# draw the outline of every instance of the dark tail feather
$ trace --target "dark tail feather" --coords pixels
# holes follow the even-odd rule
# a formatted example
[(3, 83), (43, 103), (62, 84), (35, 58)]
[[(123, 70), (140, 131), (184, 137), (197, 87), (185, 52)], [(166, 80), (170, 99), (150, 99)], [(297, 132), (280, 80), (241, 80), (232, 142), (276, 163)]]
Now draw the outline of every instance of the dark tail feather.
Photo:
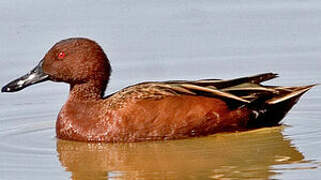
[(297, 99), (302, 96), (302, 95), (313, 87), (317, 85), (318, 84), (315, 84), (311, 85), (298, 87), (288, 88), (285, 89), (292, 89), (292, 92), (279, 96), (273, 98), (266, 101), (266, 103), (271, 105), (281, 103), (281, 102), (289, 100), (298, 97)]
[(263, 73), (265, 74), (260, 74), (252, 76), (244, 77), (235, 79), (227, 80), (201, 79), (203, 80), (196, 81), (193, 83), (206, 86), (210, 85), (215, 87), (218, 89), (228, 88), (233, 86), (237, 86), (244, 83), (249, 83), (258, 84), (264, 81), (265, 81), (278, 77), (278, 74), (272, 73)]
[(253, 109), (253, 116), (249, 122), (248, 121), (247, 125), (249, 128), (253, 128), (278, 125), (279, 123), (289, 111), (298, 101), (302, 95), (313, 87), (318, 84), (316, 84), (312, 85), (299, 87), (287, 88), (288, 89), (293, 89), (293, 91), (280, 96), (275, 97), (264, 102), (261, 102), (261, 105), (258, 105), (259, 102), (253, 102), (257, 104), (253, 105), (249, 104), (249, 109)]
[(263, 73), (265, 74), (260, 74), (248, 77), (241, 78), (235, 79), (232, 81), (237, 81), (241, 83), (248, 82), (256, 84), (258, 84), (265, 81), (276, 78), (277, 76), (278, 78), (278, 74), (272, 73)]

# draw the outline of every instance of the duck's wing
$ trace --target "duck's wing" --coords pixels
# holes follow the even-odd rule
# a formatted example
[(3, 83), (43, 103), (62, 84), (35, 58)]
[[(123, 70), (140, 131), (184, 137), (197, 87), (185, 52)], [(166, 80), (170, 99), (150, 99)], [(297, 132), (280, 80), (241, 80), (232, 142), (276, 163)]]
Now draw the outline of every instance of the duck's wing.
[(153, 82), (147, 82), (136, 85), (135, 87), (139, 87), (143, 88), (147, 91), (151, 92), (156, 90), (165, 93), (177, 95), (183, 94), (188, 95), (203, 96), (220, 98), (224, 99), (229, 103), (240, 105), (250, 103), (255, 99), (256, 99), (258, 95), (277, 93), (277, 91), (272, 88), (268, 88), (264, 86), (260, 85), (261, 82), (269, 80), (277, 77), (277, 74), (271, 73), (262, 74), (234, 79), (227, 80), (215, 79), (204, 79), (193, 81), (189, 81), (179, 80), (175, 81)]
[(239, 107), (245, 104), (248, 104), (259, 101), (262, 103), (273, 104), (301, 95), (315, 85), (295, 87), (263, 86), (259, 83), (278, 77), (278, 75), (273, 73), (266, 73), (257, 75), (228, 80), (214, 79), (205, 79), (193, 81), (185, 81), (181, 80), (175, 81), (153, 82), (146, 82), (134, 85), (126, 88), (113, 95), (117, 99), (121, 98), (126, 99), (130, 99), (131, 97), (143, 99), (150, 98), (162, 98), (168, 96), (187, 95), (213, 97), (223, 99), (227, 104), (233, 107)]
[(189, 83), (201, 86), (212, 86), (216, 88), (217, 89), (221, 89), (235, 86), (239, 86), (243, 84), (259, 84), (262, 82), (278, 77), (278, 74), (272, 73), (266, 73), (262, 74), (258, 74), (253, 76), (244, 77), (233, 79), (226, 80), (218, 79), (203, 79), (195, 81), (167, 81), (163, 83), (170, 83), (168, 84), (174, 83), (172, 84), (183, 83)]
[(273, 73), (266, 73), (264, 74), (259, 74), (257, 75), (228, 80), (214, 79), (203, 79), (195, 81), (170, 81), (162, 82), (162, 85), (172, 86), (176, 87), (184, 88), (184, 91), (188, 90), (195, 95), (210, 96), (214, 96), (246, 103), (249, 103), (258, 97), (258, 95), (261, 95), (277, 93), (279, 92), (273, 88), (267, 87), (260, 84), (261, 82), (269, 80), (278, 77), (278, 75)]

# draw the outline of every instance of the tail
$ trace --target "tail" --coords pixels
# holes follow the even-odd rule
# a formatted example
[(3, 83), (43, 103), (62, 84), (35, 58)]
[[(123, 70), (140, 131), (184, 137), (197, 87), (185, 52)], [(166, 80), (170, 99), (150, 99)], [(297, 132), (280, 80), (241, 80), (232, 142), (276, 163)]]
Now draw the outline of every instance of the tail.
[(255, 101), (247, 106), (252, 112), (252, 116), (247, 124), (248, 128), (253, 128), (271, 126), (279, 125), (279, 123), (289, 111), (298, 101), (302, 95), (312, 88), (319, 84), (314, 84), (312, 85), (296, 87), (275, 87), (274, 89), (279, 90), (279, 95), (264, 101), (265, 102)]

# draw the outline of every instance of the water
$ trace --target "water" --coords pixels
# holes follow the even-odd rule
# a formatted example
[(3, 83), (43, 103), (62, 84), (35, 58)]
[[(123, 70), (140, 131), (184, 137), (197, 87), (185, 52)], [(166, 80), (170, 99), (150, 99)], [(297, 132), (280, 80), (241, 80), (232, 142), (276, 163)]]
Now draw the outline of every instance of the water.
[[(118, 90), (131, 84), (149, 80), (216, 78), (231, 78), (265, 72), (277, 72), (282, 77), (267, 83), (279, 85), (301, 85), (321, 82), (321, 4), (318, 0), (300, 1), (275, 1), (264, 2), (244, 0), (236, 1), (118, 1), (43, 1), (36, 2), (29, 0), (21, 2), (14, 0), (0, 2), (0, 59), (1, 63), (0, 80), (1, 85), (28, 72), (54, 43), (64, 38), (81, 36), (93, 39), (100, 43), (107, 53), (113, 67), (113, 73), (107, 94)], [(221, 179), (225, 178), (282, 179), (315, 179), (321, 176), (321, 110), (321, 88), (317, 87), (308, 92), (284, 119), (284, 126), (239, 133), (219, 134), (207, 137), (173, 141), (120, 144), (97, 144), (63, 141), (55, 138), (55, 120), (60, 108), (67, 98), (68, 86), (61, 83), (46, 82), (12, 94), (0, 94), (0, 179), (136, 179)]]

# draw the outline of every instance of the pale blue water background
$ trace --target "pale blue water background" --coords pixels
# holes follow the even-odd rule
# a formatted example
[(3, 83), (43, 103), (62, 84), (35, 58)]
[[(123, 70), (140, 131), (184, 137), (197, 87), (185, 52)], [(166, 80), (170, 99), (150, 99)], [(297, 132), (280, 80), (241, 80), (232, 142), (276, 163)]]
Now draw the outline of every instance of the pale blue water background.
[[(107, 94), (118, 90), (134, 83), (149, 80), (218, 78), (231, 78), (265, 72), (278, 72), (281, 77), (268, 83), (279, 85), (301, 85), (321, 82), (321, 2), (316, 0), (298, 1), (285, 1), (281, 0), (267, 1), (242, 0), (212, 1), (208, 0), (198, 1), (80, 1), (73, 0), (61, 1), (12, 1), (0, 1), (0, 86), (28, 72), (44, 55), (47, 50), (56, 42), (65, 38), (82, 36), (96, 40), (103, 47), (112, 63), (113, 72)], [(227, 178), (316, 179), (321, 176), (320, 164), (321, 160), (321, 87), (316, 87), (307, 93), (283, 121), (286, 125), (275, 133), (266, 132), (262, 138), (257, 132), (250, 135), (228, 135), (227, 140), (222, 143), (219, 136), (182, 141), (176, 141), (143, 145), (132, 145), (124, 155), (141, 158), (134, 161), (124, 161), (118, 165), (118, 161), (109, 160), (98, 168), (107, 170), (111, 179), (116, 175), (125, 179), (156, 179), (166, 175), (168, 179), (214, 179)], [(55, 122), (57, 114), (68, 95), (68, 86), (60, 83), (46, 82), (12, 94), (0, 94), (0, 179), (70, 179), (71, 173), (78, 170), (68, 168), (61, 158), (63, 152), (56, 149)], [(149, 162), (163, 165), (147, 167), (139, 165)], [(105, 148), (122, 152), (119, 147), (109, 145)], [(180, 154), (187, 154), (184, 158), (166, 158)], [(160, 154), (162, 159), (150, 161), (151, 157)], [(224, 155), (224, 146), (234, 149)], [(79, 163), (84, 170), (88, 164)], [(155, 153), (148, 154), (148, 149), (153, 149)], [(265, 157), (264, 161), (255, 161), (261, 157)], [(82, 161), (82, 155), (74, 158)], [(88, 167), (87, 175), (93, 174)], [(251, 150), (241, 144), (248, 144)], [(228, 173), (219, 173), (222, 169)], [(169, 164), (180, 164), (175, 167)], [(226, 155), (223, 159), (216, 159)], [(140, 155), (133, 153), (139, 151)], [(257, 166), (259, 170), (252, 169)], [(82, 175), (83, 179), (88, 176)], [(245, 136), (248, 140), (241, 138)]]

